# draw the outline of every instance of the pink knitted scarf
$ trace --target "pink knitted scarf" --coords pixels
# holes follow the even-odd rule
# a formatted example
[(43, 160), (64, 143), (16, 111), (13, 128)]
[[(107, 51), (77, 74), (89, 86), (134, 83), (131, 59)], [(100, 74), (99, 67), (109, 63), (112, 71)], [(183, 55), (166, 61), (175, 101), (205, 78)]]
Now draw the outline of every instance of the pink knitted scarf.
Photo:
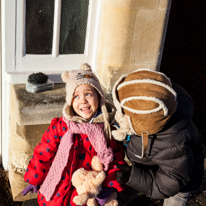
[(108, 170), (109, 166), (109, 164), (113, 159), (113, 153), (111, 148), (107, 148), (107, 143), (106, 141), (102, 130), (98, 124), (94, 124), (88, 123), (77, 124), (72, 121), (65, 118), (64, 119), (65, 123), (66, 122), (68, 129), (66, 133), (63, 136), (59, 145), (58, 150), (53, 162), (47, 175), (40, 189), (40, 191), (45, 197), (46, 201), (49, 201), (52, 196), (54, 192), (56, 187), (61, 179), (62, 173), (67, 164), (70, 151), (71, 148), (73, 144), (73, 134), (86, 134), (88, 137), (92, 145), (97, 153), (97, 155), (100, 160), (104, 165), (104, 171)]

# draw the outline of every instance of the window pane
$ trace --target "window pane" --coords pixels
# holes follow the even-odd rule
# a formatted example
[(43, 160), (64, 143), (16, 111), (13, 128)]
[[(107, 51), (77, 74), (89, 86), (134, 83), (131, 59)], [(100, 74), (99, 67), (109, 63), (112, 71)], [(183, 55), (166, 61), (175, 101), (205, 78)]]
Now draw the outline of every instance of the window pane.
[(54, 9), (54, 1), (50, 0), (26, 0), (26, 54), (51, 54), (52, 50), (53, 29)]
[(82, 54), (84, 53), (85, 45), (86, 32), (88, 13), (89, 0), (62, 0), (61, 16), (60, 37), (60, 49), (59, 54)]

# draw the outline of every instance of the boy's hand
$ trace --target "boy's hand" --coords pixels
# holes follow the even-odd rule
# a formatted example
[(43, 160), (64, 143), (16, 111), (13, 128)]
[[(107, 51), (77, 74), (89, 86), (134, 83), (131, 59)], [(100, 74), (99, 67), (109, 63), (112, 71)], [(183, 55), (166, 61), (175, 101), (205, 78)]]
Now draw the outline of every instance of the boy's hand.
[(116, 171), (116, 178), (118, 183), (123, 184), (127, 183), (129, 179), (131, 172), (132, 167), (125, 164), (118, 164), (116, 165), (117, 167), (118, 168), (122, 171)]

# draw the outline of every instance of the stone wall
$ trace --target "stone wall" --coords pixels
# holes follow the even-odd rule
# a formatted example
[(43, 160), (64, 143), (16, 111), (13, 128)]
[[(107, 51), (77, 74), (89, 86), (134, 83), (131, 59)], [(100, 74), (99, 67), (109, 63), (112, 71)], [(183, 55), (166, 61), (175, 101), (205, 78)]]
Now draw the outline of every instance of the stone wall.
[(111, 91), (111, 89), (118, 77), (124, 73), (129, 73), (139, 68), (149, 68), (155, 70), (159, 70), (163, 50), (164, 42), (168, 19), (171, 2), (171, 0), (107, 0), (103, 0), (102, 13), (100, 27), (100, 32), (97, 59), (97, 69), (100, 80), (106, 91)]
[(38, 195), (30, 193), (23, 197), (21, 191), (29, 184), (24, 181), (23, 176), (27, 168), (28, 163), (32, 156), (33, 151), (36, 146), (40, 141), (43, 134), (49, 126), (50, 122), (53, 118), (58, 116), (61, 117), (63, 105), (65, 101), (65, 93), (64, 84), (56, 84), (53, 90), (39, 93), (28, 93), (25, 89), (25, 84), (20, 85), (11, 85), (11, 94), (10, 117), (10, 129), (9, 152), (9, 179), (12, 191), (13, 201), (22, 201), (34, 198)]

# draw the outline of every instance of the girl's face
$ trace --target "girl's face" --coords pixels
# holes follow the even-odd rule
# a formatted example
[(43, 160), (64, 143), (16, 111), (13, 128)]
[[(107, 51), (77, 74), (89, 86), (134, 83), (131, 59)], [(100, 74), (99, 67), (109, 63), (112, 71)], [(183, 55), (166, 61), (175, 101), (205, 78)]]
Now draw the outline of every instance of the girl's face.
[(90, 120), (91, 119), (98, 108), (99, 100), (98, 95), (96, 91), (91, 85), (87, 84), (82, 84), (84, 85), (79, 85), (75, 90), (72, 101), (72, 106), (75, 112), (80, 116), (88, 120)]

